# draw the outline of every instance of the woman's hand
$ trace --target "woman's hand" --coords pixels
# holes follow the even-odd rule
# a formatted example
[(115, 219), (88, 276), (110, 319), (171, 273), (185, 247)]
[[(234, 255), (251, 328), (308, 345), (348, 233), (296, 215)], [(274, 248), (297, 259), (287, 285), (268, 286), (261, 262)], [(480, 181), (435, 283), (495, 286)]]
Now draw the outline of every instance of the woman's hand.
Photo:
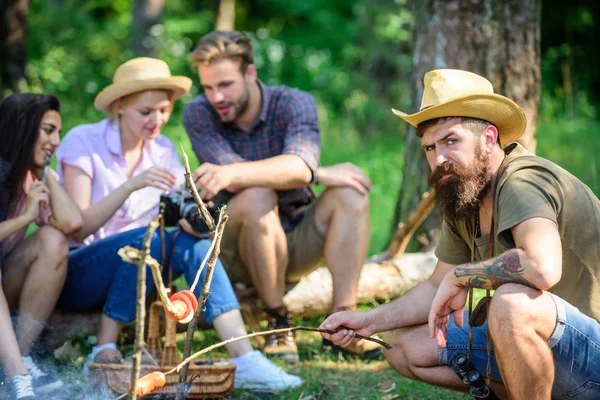
[(40, 214), (40, 208), (42, 205), (47, 206), (49, 205), (49, 188), (45, 184), (40, 181), (34, 181), (31, 186), (27, 194), (27, 198), (24, 213), (32, 222), (38, 218)]
[(129, 179), (127, 183), (129, 184), (132, 192), (150, 186), (166, 191), (170, 190), (176, 183), (176, 178), (171, 171), (163, 167), (153, 166), (140, 174)]

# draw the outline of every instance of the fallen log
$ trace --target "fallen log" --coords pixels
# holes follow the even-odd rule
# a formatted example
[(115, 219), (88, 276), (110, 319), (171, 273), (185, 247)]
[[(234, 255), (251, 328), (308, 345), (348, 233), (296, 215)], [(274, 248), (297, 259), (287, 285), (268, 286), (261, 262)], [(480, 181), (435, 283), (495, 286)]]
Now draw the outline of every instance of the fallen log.
[[(358, 293), (358, 302), (365, 304), (380, 303), (398, 297), (417, 284), (429, 278), (437, 261), (432, 252), (403, 254), (381, 263), (368, 262), (364, 265), (359, 282)], [(326, 314), (331, 304), (332, 294), (332, 280), (331, 275), (326, 267), (321, 267), (301, 279), (299, 283), (285, 295), (284, 301), (291, 315), (306, 317)]]
[[(436, 263), (436, 259), (432, 252), (403, 254), (382, 262), (368, 262), (364, 265), (360, 280), (358, 293), (359, 303), (371, 304), (378, 303), (398, 297), (415, 285), (429, 277)], [(301, 281), (288, 291), (284, 299), (292, 316), (307, 317), (327, 314), (331, 303), (332, 289), (331, 275), (326, 267), (321, 267), (301, 279)], [(95, 335), (98, 329), (101, 316), (101, 309), (93, 312), (75, 313), (55, 310), (48, 321), (47, 326), (39, 342), (38, 348), (42, 351), (50, 351), (59, 347), (71, 336), (81, 332)], [(262, 308), (252, 288), (240, 295), (245, 318), (252, 330), (259, 330), (257, 321), (262, 318)], [(123, 341), (130, 343), (133, 339), (133, 330), (127, 326), (123, 332)], [(186, 325), (178, 324), (178, 331), (185, 331)], [(206, 324), (202, 324), (202, 328), (207, 328)], [(255, 321), (250, 320), (254, 315)]]

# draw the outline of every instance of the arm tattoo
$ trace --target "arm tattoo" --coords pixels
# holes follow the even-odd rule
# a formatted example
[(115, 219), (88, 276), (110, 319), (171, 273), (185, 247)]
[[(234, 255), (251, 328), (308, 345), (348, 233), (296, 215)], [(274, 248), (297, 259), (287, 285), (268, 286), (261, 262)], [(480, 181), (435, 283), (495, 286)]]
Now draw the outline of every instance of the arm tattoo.
[(468, 279), (466, 286), (479, 288), (494, 289), (505, 283), (517, 283), (531, 287), (535, 286), (523, 277), (524, 269), (518, 254), (517, 250), (511, 250), (496, 257), (488, 260), (472, 262), (455, 268), (454, 272), (456, 277), (460, 278), (464, 277)]

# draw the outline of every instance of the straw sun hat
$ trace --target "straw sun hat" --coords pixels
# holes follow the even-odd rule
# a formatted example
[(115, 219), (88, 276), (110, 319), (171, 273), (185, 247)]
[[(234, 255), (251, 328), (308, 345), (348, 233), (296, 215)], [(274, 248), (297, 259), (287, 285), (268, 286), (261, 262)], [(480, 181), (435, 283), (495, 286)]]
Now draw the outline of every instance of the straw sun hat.
[(105, 88), (96, 96), (94, 104), (97, 109), (104, 112), (109, 112), (111, 104), (118, 99), (131, 94), (147, 90), (164, 89), (172, 92), (171, 100), (173, 101), (181, 97), (191, 89), (192, 80), (183, 76), (171, 76), (170, 70), (168, 66), (164, 61), (152, 58), (141, 57), (132, 59), (119, 66), (116, 71), (113, 78), (113, 83)]
[(467, 71), (447, 69), (440, 69), (427, 72), (424, 77), (424, 89), (420, 111), (410, 115), (392, 108), (393, 113), (415, 127), (422, 122), (442, 117), (471, 117), (488, 121), (497, 127), (502, 145), (516, 141), (524, 132), (527, 124), (526, 117), (522, 109), (514, 102), (506, 97), (494, 93), (492, 85), (487, 79)]

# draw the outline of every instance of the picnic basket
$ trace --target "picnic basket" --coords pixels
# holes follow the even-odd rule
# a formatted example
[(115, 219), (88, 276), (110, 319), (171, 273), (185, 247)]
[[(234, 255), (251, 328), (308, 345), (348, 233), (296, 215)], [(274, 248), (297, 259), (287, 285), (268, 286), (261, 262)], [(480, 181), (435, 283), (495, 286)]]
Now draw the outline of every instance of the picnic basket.
[[(218, 360), (204, 359), (197, 362), (191, 362), (188, 370), (188, 390), (185, 398), (220, 398), (229, 394), (233, 390), (235, 364), (226, 360)], [(178, 355), (176, 345), (176, 322), (168, 318), (164, 318), (165, 324), (165, 344), (161, 345), (160, 322), (160, 312), (163, 308), (162, 302), (156, 301), (151, 304), (149, 311), (148, 332), (146, 343), (147, 358), (154, 358), (159, 365), (141, 364), (140, 377), (155, 371), (166, 372), (178, 365), (181, 361)], [(119, 394), (126, 393), (130, 381), (131, 369), (131, 364), (104, 364), (90, 363), (89, 368), (89, 378), (91, 386), (107, 388)], [(151, 395), (175, 396), (177, 389), (178, 373), (172, 373), (166, 376), (166, 385), (162, 388), (155, 390)]]

